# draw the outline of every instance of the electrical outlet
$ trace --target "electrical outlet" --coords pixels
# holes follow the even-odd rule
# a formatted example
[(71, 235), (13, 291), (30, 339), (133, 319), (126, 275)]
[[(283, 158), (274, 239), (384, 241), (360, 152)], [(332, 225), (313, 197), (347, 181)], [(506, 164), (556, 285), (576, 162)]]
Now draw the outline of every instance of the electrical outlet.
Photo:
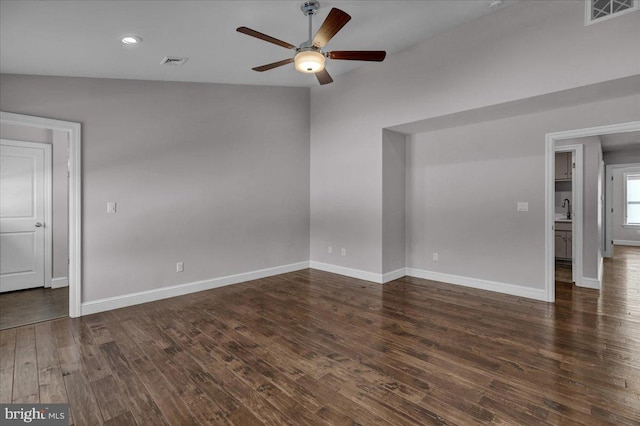
[(342, 248), (341, 250), (341, 254), (342, 256), (346, 256), (346, 248)]
[(107, 202), (107, 213), (116, 213), (116, 202)]
[(432, 256), (433, 261), (437, 262), (438, 260), (439, 262), (439, 253), (435, 252), (434, 252)]
[(183, 272), (184, 270), (184, 262), (177, 262), (176, 265), (176, 272)]
[(328, 249), (328, 253), (331, 254), (332, 254), (333, 250), (332, 246), (329, 246)]

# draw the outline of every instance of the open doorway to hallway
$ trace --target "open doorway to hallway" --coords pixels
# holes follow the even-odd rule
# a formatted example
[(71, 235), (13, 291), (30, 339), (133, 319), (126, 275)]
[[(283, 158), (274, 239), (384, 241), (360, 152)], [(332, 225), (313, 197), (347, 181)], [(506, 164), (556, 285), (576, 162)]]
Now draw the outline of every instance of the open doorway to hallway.
[[(35, 295), (28, 304), (21, 296), (19, 301), (7, 295), (4, 305), (15, 309), (21, 307), (34, 315), (27, 322), (43, 321), (45, 317), (36, 315), (39, 312), (50, 317), (58, 315), (76, 317), (81, 315), (81, 213), (81, 125), (77, 123), (5, 112), (0, 112), (0, 129), (2, 138), (32, 142), (34, 146), (51, 145), (58, 145), (58, 149), (53, 148), (51, 166), (52, 174), (43, 186), (50, 189), (51, 195), (43, 217), (46, 221), (36, 220), (35, 215), (24, 214), (27, 223), (46, 234), (44, 252), (44, 285), (39, 284), (35, 286), (48, 292), (49, 300), (56, 308), (51, 308), (52, 304), (45, 303)], [(13, 281), (4, 289), (8, 292), (30, 287)], [(14, 322), (1, 324), (2, 328), (26, 323), (24, 319), (20, 319), (21, 315), (14, 315)], [(0, 317), (9, 318), (9, 310), (1, 306)], [(10, 181), (13, 174), (9, 173), (3, 181)], [(4, 254), (8, 253), (15, 254), (15, 250), (3, 250)], [(19, 273), (21, 268), (14, 263), (15, 272)], [(67, 302), (55, 302), (66, 298)], [(8, 248), (3, 240), (3, 249)], [(7, 193), (3, 188), (3, 198)], [(3, 273), (6, 265), (3, 260)]]
[(0, 330), (66, 316), (69, 312), (68, 235), (68, 135), (63, 131), (20, 126), (3, 123), (0, 127), (0, 186), (2, 190), (0, 208)]
[[(574, 181), (582, 180), (581, 189), (573, 185), (571, 197), (560, 197), (564, 201), (573, 199), (573, 207), (560, 216), (572, 215), (571, 226), (564, 232), (571, 232), (572, 244), (561, 241), (565, 246), (565, 259), (570, 258), (572, 262), (571, 281), (577, 286), (601, 290), (603, 285), (604, 257), (614, 255), (607, 247), (614, 244), (613, 229), (608, 224), (615, 220), (615, 214), (621, 210), (610, 206), (615, 197), (609, 179), (609, 167), (624, 167), (620, 163), (640, 163), (640, 122), (630, 122), (597, 127), (547, 134), (547, 225), (547, 262), (548, 267), (547, 296), (549, 301), (555, 301), (557, 283), (569, 283), (569, 269), (557, 264), (558, 256), (557, 250), (563, 248), (557, 241), (557, 231), (563, 231), (557, 221), (558, 215), (557, 206), (558, 200), (555, 175), (556, 158), (556, 150), (575, 150)], [(632, 228), (632, 239), (640, 237), (640, 224), (624, 223), (621, 228)], [(630, 245), (637, 244), (632, 240)]]

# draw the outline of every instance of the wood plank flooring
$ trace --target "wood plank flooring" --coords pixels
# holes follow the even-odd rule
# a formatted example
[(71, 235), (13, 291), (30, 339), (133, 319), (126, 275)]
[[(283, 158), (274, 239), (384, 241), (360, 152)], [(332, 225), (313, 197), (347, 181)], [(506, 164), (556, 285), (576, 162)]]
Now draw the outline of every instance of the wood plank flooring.
[(616, 258), (606, 261), (603, 292), (557, 283), (557, 303), (551, 304), (407, 277), (382, 286), (314, 270), (307, 270), (76, 319), (61, 319), (0, 331), (0, 402), (69, 402), (74, 425), (172, 424), (289, 425), (426, 425), (430, 424), (577, 425), (640, 425), (640, 248), (616, 248)]
[(46, 288), (39, 288), (9, 292), (0, 294), (0, 330), (68, 316), (69, 314), (69, 299), (68, 286), (56, 289)]
[(573, 283), (572, 274), (572, 265), (567, 263), (555, 262), (555, 281), (565, 283)]

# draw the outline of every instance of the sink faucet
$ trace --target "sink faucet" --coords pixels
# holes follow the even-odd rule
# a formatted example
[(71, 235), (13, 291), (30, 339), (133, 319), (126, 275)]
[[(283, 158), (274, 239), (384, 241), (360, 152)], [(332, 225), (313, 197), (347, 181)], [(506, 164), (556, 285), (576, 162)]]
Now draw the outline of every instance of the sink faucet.
[(571, 203), (569, 199), (564, 199), (562, 206), (563, 208), (566, 207), (567, 207), (567, 212), (566, 216), (569, 221), (571, 218)]

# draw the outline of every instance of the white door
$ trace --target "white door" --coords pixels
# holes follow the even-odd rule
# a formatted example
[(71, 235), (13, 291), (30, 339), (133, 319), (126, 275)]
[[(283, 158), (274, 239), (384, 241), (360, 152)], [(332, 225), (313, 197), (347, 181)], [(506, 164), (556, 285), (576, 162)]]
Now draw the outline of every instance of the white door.
[(46, 174), (50, 169), (46, 162), (51, 158), (51, 145), (1, 140), (0, 145), (0, 292), (4, 292), (44, 286), (45, 282), (45, 232), (46, 203), (45, 184), (48, 180)]

